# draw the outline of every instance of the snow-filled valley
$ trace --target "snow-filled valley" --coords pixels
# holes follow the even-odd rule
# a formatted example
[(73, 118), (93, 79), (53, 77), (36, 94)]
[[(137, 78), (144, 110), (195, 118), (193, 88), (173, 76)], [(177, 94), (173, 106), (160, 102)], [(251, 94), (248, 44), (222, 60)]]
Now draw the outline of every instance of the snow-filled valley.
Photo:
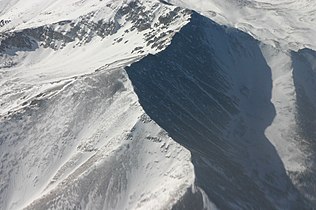
[(315, 130), (316, 114), (316, 49), (315, 34), (316, 4), (308, 0), (295, 1), (249, 0), (87, 0), (0, 0), (0, 209), (102, 209), (106, 210), (143, 209), (201, 210), (226, 209), (314, 209), (316, 205), (316, 134)]

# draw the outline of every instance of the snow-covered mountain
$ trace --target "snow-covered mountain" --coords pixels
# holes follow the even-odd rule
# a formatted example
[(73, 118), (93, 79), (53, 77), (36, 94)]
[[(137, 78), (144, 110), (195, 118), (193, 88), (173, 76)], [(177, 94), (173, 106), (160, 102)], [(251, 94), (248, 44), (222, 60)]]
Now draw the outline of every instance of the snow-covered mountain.
[(316, 16), (316, 4), (308, 0), (297, 1), (247, 0), (81, 0), (0, 0), (0, 209), (177, 209), (314, 209), (316, 205), (316, 143), (315, 124), (316, 96), (314, 92), (316, 76), (316, 48), (314, 23)]

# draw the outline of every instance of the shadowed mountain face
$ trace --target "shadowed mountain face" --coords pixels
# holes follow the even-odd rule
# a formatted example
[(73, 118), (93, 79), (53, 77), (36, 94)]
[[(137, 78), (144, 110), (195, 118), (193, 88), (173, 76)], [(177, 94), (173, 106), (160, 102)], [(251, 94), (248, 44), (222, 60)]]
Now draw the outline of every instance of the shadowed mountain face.
[(316, 125), (316, 96), (315, 92), (316, 88), (316, 52), (309, 49), (304, 49), (292, 53), (293, 78), (296, 92), (296, 107), (297, 137), (296, 137), (301, 144), (301, 148), (308, 157), (306, 163), (308, 169), (304, 172), (300, 174), (293, 174), (295, 181), (298, 182), (298, 189), (309, 196), (308, 197), (316, 206), (316, 172), (315, 168), (316, 164), (316, 133), (315, 129)]
[(309, 209), (308, 205), (292, 184), (276, 151), (264, 134), (265, 129), (270, 125), (275, 115), (275, 110), (270, 101), (272, 88), (271, 72), (261, 53), (258, 42), (246, 34), (237, 30), (223, 27), (200, 15), (193, 13), (190, 23), (183, 27), (181, 31), (175, 36), (167, 49), (155, 55), (150, 55), (127, 68), (128, 75), (131, 80), (140, 102), (147, 114), (169, 133), (172, 138), (191, 151), (198, 185), (204, 190), (211, 200), (221, 209)]
[[(316, 15), (316, 5), (309, 0), (275, 2), (270, 0), (81, 0), (0, 0), (0, 210), (39, 209), (67, 209), (146, 210), (150, 209), (189, 210), (233, 210), (237, 209), (274, 210), (293, 210), (316, 209), (316, 147), (314, 130), (316, 125), (316, 52), (307, 49), (291, 52), (306, 46), (316, 50), (314, 22)], [(251, 34), (216, 24), (230, 25)], [(189, 9), (201, 11), (202, 16)]]

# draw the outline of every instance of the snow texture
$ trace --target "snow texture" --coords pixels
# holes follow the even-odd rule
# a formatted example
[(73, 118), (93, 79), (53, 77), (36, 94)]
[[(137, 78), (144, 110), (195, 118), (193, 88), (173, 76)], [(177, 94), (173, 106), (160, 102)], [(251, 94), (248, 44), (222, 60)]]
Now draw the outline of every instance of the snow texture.
[(230, 209), (312, 209), (316, 206), (316, 151), (315, 137), (316, 107), (315, 87), (316, 73), (316, 49), (315, 34), (316, 4), (309, 0), (292, 1), (287, 0), (121, 0), (0, 0), (0, 209), (8, 210), (23, 209), (147, 209), (197, 210)]

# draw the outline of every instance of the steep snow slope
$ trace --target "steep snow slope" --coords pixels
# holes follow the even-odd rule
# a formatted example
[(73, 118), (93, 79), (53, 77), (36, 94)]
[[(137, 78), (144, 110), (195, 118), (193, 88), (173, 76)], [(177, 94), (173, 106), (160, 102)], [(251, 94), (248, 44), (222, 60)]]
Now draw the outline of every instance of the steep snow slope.
[[(19, 30), (13, 28), (8, 32), (2, 32), (0, 65), (2, 66), (1, 77), (6, 77), (1, 82), (1, 113), (5, 113), (19, 107), (29, 99), (40, 93), (41, 83), (47, 84), (67, 78), (72, 78), (78, 75), (89, 73), (101, 68), (130, 60), (136, 59), (148, 53), (154, 53), (162, 49), (170, 40), (176, 30), (186, 23), (187, 15), (185, 11), (175, 7), (171, 8), (164, 7), (160, 4), (154, 3), (145, 6), (139, 3), (133, 1), (129, 4), (115, 9), (110, 19), (95, 19), (95, 17), (103, 14), (108, 15), (103, 10), (102, 3), (98, 10), (82, 16), (77, 19), (64, 21), (38, 27)], [(18, 96), (23, 88), (24, 99)], [(16, 97), (20, 98), (13, 103), (9, 102)], [(19, 80), (22, 84), (13, 81)], [(54, 12), (51, 17), (55, 18)]]
[[(216, 209), (214, 203), (221, 209), (312, 209), (315, 204), (315, 136), (313, 130), (316, 118), (313, 114), (316, 102), (314, 96), (315, 48), (314, 31), (315, 5), (310, 1), (285, 1), (189, 0), (185, 1), (89, 0), (49, 1), (31, 0), (0, 0), (0, 12), (0, 203), (1, 209), (195, 209)], [(172, 4), (196, 10), (207, 17)], [(229, 26), (219, 25), (208, 18)], [(304, 47), (312, 48), (297, 51)]]
[(309, 199), (316, 203), (316, 187), (315, 189), (316, 181), (315, 179), (316, 175), (316, 169), (315, 165), (316, 161), (315, 126), (316, 119), (315, 110), (316, 106), (315, 85), (316, 76), (315, 72), (316, 68), (316, 52), (309, 49), (303, 49), (296, 52), (292, 52), (291, 56), (293, 61), (292, 68), (293, 66), (293, 77), (296, 94), (296, 110), (295, 114), (297, 125), (295, 129), (297, 134), (297, 139), (303, 143), (299, 145), (300, 149), (304, 152), (306, 169), (301, 173), (295, 173), (295, 171), (291, 174), (301, 191), (307, 194)]
[(207, 1), (198, 1), (192, 0), (184, 1), (168, 1), (174, 4), (196, 9), (201, 13), (223, 24), (238, 28), (253, 36), (261, 42), (260, 47), (264, 57), (271, 70), (272, 81), (271, 100), (275, 108), (276, 113), (270, 126), (266, 127), (265, 134), (266, 136), (276, 149), (283, 163), (287, 173), (298, 190), (315, 205), (315, 168), (314, 164), (316, 160), (315, 155), (314, 143), (315, 139), (312, 135), (314, 128), (312, 123), (315, 119), (313, 114), (314, 100), (313, 92), (314, 88), (312, 82), (314, 65), (313, 58), (313, 53), (316, 48), (315, 39), (315, 34), (316, 4), (312, 1), (305, 0), (299, 1), (271, 1), (267, 0), (261, 1), (243, 1), (231, 0), (219, 1), (215, 0)]
[[(307, 194), (298, 192), (289, 177), (277, 152), (265, 135), (265, 131), (275, 117), (275, 109), (270, 101), (273, 84), (271, 71), (260, 49), (260, 43), (248, 35), (237, 30), (220, 26), (210, 20), (194, 13), (189, 23), (174, 37), (170, 46), (165, 50), (153, 56), (149, 56), (131, 65), (128, 69), (128, 73), (143, 106), (147, 114), (169, 133), (171, 137), (191, 151), (198, 184), (208, 195), (211, 200), (221, 209), (309, 209), (312, 205), (304, 198)], [(298, 159), (296, 164), (303, 163)]]
[(65, 4), (61, 1), (1, 1), (1, 19), (11, 20), (1, 28), (0, 113), (0, 152), (1, 156), (0, 205), (1, 209), (129, 209), (175, 209), (189, 202), (194, 203), (202, 209), (207, 203), (211, 205), (203, 191), (194, 187), (195, 177), (189, 151), (173, 141), (166, 132), (148, 117), (139, 104), (123, 68), (149, 53), (156, 53), (168, 45), (174, 33), (187, 23), (190, 12), (173, 6), (167, 7), (159, 2), (119, 1), (69, 1)]
[[(58, 90), (51, 90), (56, 93), (50, 97), (43, 96), (33, 101), (32, 105), (2, 120), (1, 125), (1, 152), (2, 156), (1, 175), (1, 206), (5, 209), (20, 209), (28, 206), (28, 209), (71, 209), (75, 208), (92, 209), (145, 209), (152, 208), (163, 209), (173, 204), (193, 185), (194, 179), (189, 153), (170, 139), (166, 133), (147, 117), (137, 102), (137, 98), (132, 91), (122, 69), (108, 69), (102, 72), (87, 76), (83, 76)], [(167, 196), (160, 196), (162, 190)]]

